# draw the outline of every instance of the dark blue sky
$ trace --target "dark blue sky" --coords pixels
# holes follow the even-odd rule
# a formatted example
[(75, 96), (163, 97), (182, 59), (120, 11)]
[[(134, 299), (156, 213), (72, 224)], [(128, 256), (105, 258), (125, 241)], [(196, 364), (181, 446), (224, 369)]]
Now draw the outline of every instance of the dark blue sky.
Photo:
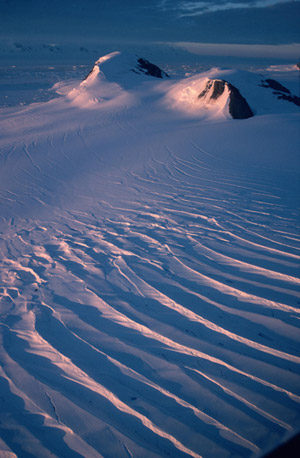
[(39, 40), (65, 41), (76, 40), (82, 44), (95, 41), (130, 41), (149, 42), (153, 41), (217, 43), (268, 44), (278, 44), (299, 43), (300, 1), (282, 0), (220, 0), (206, 1), (184, 0), (0, 0), (0, 38), (9, 37), (14, 39), (27, 38)]

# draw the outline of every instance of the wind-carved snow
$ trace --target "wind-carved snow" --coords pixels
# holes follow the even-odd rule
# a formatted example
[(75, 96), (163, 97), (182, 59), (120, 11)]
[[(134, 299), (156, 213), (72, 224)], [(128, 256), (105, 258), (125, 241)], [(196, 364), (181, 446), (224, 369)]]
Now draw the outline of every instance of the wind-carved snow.
[[(87, 79), (70, 89), (69, 84), (58, 86), (64, 97), (19, 109), (0, 110), (2, 130), (1, 147), (1, 345), (0, 349), (1, 419), (0, 456), (168, 457), (201, 457), (259, 456), (300, 429), (299, 321), (299, 263), (297, 143), (299, 117), (293, 106), (271, 97), (273, 93), (260, 86), (261, 76), (218, 70), (183, 80), (157, 80), (148, 75), (131, 72), (127, 78), (122, 64), (122, 75), (114, 80), (104, 73), (105, 57)], [(214, 107), (199, 106), (198, 96), (208, 79), (227, 80), (240, 89), (257, 115), (247, 120), (231, 120), (226, 114), (227, 95)], [(119, 57), (118, 53), (108, 57), (106, 62)]]

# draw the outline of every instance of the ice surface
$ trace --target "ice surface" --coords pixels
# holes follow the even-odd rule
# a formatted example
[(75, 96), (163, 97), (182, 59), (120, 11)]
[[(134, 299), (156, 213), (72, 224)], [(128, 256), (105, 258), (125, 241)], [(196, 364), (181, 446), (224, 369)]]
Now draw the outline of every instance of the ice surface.
[[(276, 78), (270, 69), (264, 75), (216, 68), (189, 78), (158, 79), (126, 72), (115, 60), (114, 73), (96, 71), (91, 80), (69, 79), (56, 83), (57, 97), (46, 102), (0, 108), (1, 299), (0, 354), (1, 457), (53, 456), (60, 457), (236, 457), (259, 456), (300, 429), (299, 318), (299, 109), (260, 85), (262, 78)], [(226, 80), (238, 88), (256, 114), (247, 120), (233, 120), (228, 115), (226, 98), (215, 105), (201, 103), (198, 97), (208, 78)], [(279, 81), (293, 92), (295, 80), (281, 69)]]

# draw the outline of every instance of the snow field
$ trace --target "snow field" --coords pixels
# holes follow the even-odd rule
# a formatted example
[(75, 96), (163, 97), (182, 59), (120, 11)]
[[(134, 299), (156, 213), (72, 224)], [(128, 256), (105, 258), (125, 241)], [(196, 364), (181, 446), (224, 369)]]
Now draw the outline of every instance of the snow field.
[(298, 114), (292, 109), (280, 114), (278, 108), (244, 121), (229, 120), (220, 110), (213, 116), (169, 107), (170, 98), (185, 82), (170, 81), (135, 83), (140, 75), (131, 75), (124, 84), (106, 79), (89, 87), (78, 86), (67, 96), (22, 108), (8, 108), (0, 110), (1, 136), (1, 332), (0, 407), (2, 412), (0, 456), (115, 457), (209, 457), (258, 456), (299, 430), (299, 253), (297, 170)]

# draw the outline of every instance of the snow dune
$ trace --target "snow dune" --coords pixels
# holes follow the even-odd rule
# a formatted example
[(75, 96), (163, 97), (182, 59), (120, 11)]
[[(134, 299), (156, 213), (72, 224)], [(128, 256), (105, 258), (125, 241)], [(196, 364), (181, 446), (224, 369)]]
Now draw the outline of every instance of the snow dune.
[[(6, 108), (0, 110), (1, 281), (0, 381), (1, 431), (0, 456), (113, 457), (201, 457), (260, 456), (300, 429), (299, 274), (300, 250), (298, 224), (299, 206), (297, 160), (299, 115), (295, 106), (284, 100), (278, 100), (269, 89), (259, 86), (261, 78), (255, 74), (218, 69), (180, 81), (131, 72), (132, 58), (115, 53), (100, 59), (86, 80), (70, 88), (68, 83), (56, 85), (62, 97), (22, 108)], [(196, 97), (208, 79), (224, 79), (239, 88), (256, 116), (236, 121), (229, 118), (223, 93), (221, 103), (204, 107)]]

